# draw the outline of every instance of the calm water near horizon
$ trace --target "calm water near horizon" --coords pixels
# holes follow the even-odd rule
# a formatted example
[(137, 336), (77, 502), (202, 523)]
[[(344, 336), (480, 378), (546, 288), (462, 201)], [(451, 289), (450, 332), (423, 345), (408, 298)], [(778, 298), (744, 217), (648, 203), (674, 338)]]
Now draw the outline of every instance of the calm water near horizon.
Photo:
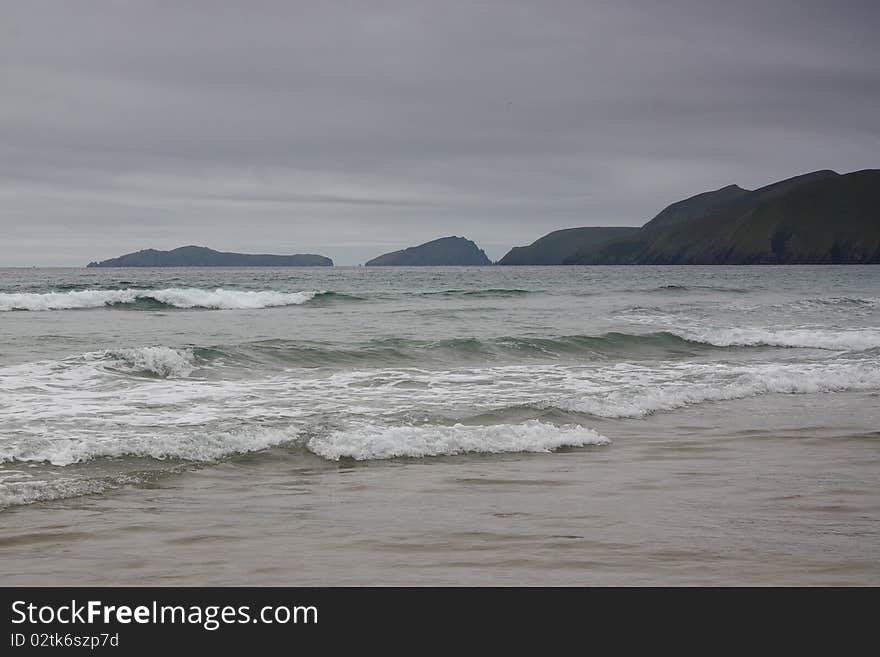
[(0, 269), (0, 582), (20, 584), (880, 584), (880, 266), (785, 266), (777, 267), (545, 267), (197, 269)]

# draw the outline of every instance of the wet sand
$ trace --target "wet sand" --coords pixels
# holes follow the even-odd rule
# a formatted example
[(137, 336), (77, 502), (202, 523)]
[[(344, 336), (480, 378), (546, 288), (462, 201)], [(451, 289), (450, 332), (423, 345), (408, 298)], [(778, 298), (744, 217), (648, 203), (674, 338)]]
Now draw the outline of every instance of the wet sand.
[[(855, 429), (876, 420), (876, 394), (783, 396), (775, 414), (768, 414), (766, 400), (745, 400), (613, 424), (613, 444), (546, 454), (473, 455), (332, 464), (301, 451), (278, 448), (103, 494), (15, 507), (0, 513), (0, 579), (4, 585), (650, 585), (879, 585), (880, 575), (880, 434)], [(860, 409), (858, 421), (848, 426), (853, 409)], [(723, 429), (736, 419), (736, 432)]]

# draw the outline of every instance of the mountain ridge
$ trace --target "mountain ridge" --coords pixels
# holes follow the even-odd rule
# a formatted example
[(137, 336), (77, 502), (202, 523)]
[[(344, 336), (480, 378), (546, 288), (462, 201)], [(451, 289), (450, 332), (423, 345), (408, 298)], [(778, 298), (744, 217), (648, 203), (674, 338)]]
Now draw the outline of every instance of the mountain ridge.
[[(821, 170), (775, 182), (738, 197), (708, 213), (667, 226), (645, 225), (636, 233), (582, 249), (561, 264), (800, 264), (880, 262), (877, 228), (880, 216), (874, 208), (880, 207), (880, 170), (865, 170), (842, 175), (829, 170)], [(811, 209), (797, 199), (811, 195), (814, 190), (825, 190), (821, 195), (822, 205)], [(839, 225), (838, 236), (829, 235), (828, 223)], [(861, 240), (867, 242), (860, 247), (855, 244)]]
[[(624, 228), (620, 234), (603, 239), (594, 239), (599, 233), (590, 233), (587, 228), (551, 232), (526, 247), (514, 247), (497, 264), (851, 264), (880, 263), (880, 170), (870, 169), (843, 174), (824, 169), (777, 181), (751, 191), (733, 184), (690, 197), (667, 206), (641, 227)], [(571, 238), (566, 246), (571, 254), (560, 258), (559, 239)], [(523, 251), (530, 253), (531, 262), (523, 261)]]

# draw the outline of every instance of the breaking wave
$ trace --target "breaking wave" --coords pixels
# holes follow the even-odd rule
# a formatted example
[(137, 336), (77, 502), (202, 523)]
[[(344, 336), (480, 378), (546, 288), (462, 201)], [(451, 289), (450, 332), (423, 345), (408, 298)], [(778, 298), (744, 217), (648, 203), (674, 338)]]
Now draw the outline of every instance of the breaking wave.
[(558, 426), (536, 420), (532, 420), (519, 424), (504, 424), (485, 426), (472, 426), (457, 424), (450, 426), (388, 426), (366, 425), (335, 432), (310, 439), (305, 446), (315, 454), (334, 461), (344, 458), (359, 460), (386, 459), (404, 457), (416, 458), (471, 453), (548, 452), (565, 447), (578, 447), (610, 444), (609, 439), (591, 429), (575, 425)]
[(117, 478), (61, 477), (52, 479), (48, 478), (28, 477), (11, 477), (6, 473), (6, 477), (0, 481), (0, 508), (33, 503), (81, 496), (99, 494), (127, 483), (136, 483), (136, 477), (123, 475)]
[(720, 347), (751, 347), (760, 346), (855, 351), (867, 350), (880, 347), (880, 329), (866, 328), (838, 329), (798, 328), (784, 329), (743, 328), (690, 328), (670, 332), (685, 340)]
[(297, 439), (297, 431), (289, 429), (247, 429), (231, 431), (213, 431), (209, 430), (193, 433), (166, 433), (140, 437), (135, 436), (119, 437), (94, 435), (87, 438), (57, 438), (0, 445), (0, 462), (42, 462), (57, 466), (67, 466), (100, 458), (117, 457), (147, 457), (159, 460), (174, 459), (198, 462), (213, 462), (232, 455), (258, 451)]
[(32, 293), (0, 293), (0, 311), (36, 311), (82, 309), (108, 307), (122, 307), (148, 309), (160, 307), (190, 309), (255, 309), (303, 304), (317, 298), (325, 297), (333, 293), (314, 291), (282, 292), (267, 290), (257, 291), (247, 290), (186, 288), (143, 289), (127, 288), (110, 290), (91, 289), (62, 292)]
[(164, 378), (184, 377), (190, 374), (195, 367), (195, 358), (192, 349), (176, 349), (160, 346), (144, 347), (108, 351), (105, 355), (111, 362), (111, 368), (122, 370), (128, 373), (143, 374)]
[(844, 297), (825, 297), (823, 298), (814, 298), (802, 299), (790, 302), (787, 306), (802, 306), (806, 308), (820, 308), (829, 306), (838, 307), (875, 307), (880, 306), (880, 299), (876, 298)]

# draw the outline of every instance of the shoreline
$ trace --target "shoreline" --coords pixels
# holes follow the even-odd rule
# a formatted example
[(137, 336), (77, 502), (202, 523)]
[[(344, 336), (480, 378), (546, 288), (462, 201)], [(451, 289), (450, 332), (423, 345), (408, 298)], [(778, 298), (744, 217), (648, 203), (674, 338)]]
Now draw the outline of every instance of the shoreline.
[[(748, 415), (752, 403), (742, 400), (641, 421), (618, 422), (611, 445), (536, 454), (469, 455), (335, 464), (258, 452), (168, 477), (150, 485), (8, 509), (0, 514), (0, 561), (5, 585), (481, 585), (880, 585), (880, 494), (875, 487), (877, 435), (818, 428), (833, 422), (845, 428), (845, 411), (876, 396), (851, 394), (850, 399), (805, 418), (816, 405), (804, 397), (784, 397), (771, 429), (744, 428), (726, 437), (723, 428), (727, 414)], [(819, 419), (827, 421), (812, 430), (794, 428), (785, 418)]]

